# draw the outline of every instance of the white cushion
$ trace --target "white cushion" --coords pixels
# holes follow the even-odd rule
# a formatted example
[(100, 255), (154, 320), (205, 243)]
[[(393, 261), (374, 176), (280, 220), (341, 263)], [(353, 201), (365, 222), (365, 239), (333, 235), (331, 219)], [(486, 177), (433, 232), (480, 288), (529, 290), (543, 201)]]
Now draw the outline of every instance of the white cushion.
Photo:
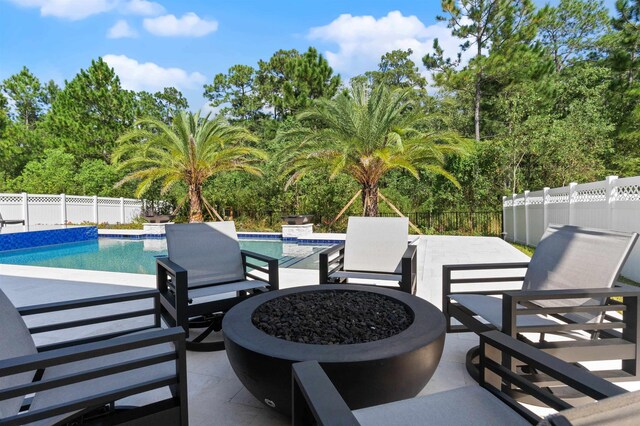
[(401, 273), (401, 259), (408, 247), (408, 218), (362, 217), (349, 217), (345, 245), (344, 270), (349, 271), (383, 272), (388, 273)]

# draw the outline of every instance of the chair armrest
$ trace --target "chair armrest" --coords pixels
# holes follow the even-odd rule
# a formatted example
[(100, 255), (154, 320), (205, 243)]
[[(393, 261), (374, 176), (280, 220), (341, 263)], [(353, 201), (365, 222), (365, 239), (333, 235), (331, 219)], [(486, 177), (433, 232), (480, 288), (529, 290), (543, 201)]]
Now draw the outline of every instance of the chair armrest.
[(99, 341), (148, 329), (160, 327), (160, 313), (159, 294), (157, 290), (147, 290), (135, 292), (89, 298), (21, 307), (17, 309), (21, 316), (68, 312), (78, 309), (149, 299), (153, 300), (153, 306), (146, 309), (129, 310), (124, 312), (97, 316), (86, 315), (79, 319), (60, 322), (49, 322), (45, 325), (28, 327), (32, 335), (43, 333), (117, 321), (147, 316), (153, 316), (154, 320), (145, 326), (134, 328), (126, 327), (121, 324), (117, 332), (103, 333), (80, 339), (63, 341), (38, 347), (38, 350), (43, 352), (74, 345)]
[(242, 255), (248, 257), (263, 261), (266, 262), (275, 261), (279, 260), (277, 259), (276, 258), (262, 254), (247, 250), (241, 250)]
[[(264, 273), (268, 274), (268, 282), (271, 290), (279, 290), (279, 266), (278, 259), (272, 257), (246, 250), (241, 250), (242, 260), (243, 265), (246, 271), (248, 267), (258, 270)], [(251, 258), (262, 261), (267, 263), (267, 268), (257, 265), (247, 261), (247, 258)], [(261, 281), (265, 281), (264, 279), (248, 272), (245, 272), (247, 276)]]
[[(0, 377), (33, 371), (117, 353), (169, 343), (174, 343), (173, 349), (143, 357), (72, 373), (61, 376), (19, 385), (6, 389), (0, 389), (0, 401), (37, 392), (54, 389), (65, 386), (161, 363), (171, 361), (176, 362), (176, 374), (149, 380), (141, 380), (140, 385), (115, 388), (103, 394), (91, 395), (91, 389), (87, 387), (87, 395), (79, 399), (21, 415), (17, 425), (84, 408), (99, 406), (129, 396), (168, 386), (184, 386), (181, 382), (186, 380), (185, 345), (184, 331), (178, 327), (170, 329), (154, 330), (109, 341), (89, 343), (70, 348), (57, 349), (47, 352), (0, 360)], [(9, 423), (16, 418), (5, 418)]]
[[(452, 271), (469, 271), (492, 270), (519, 269), (528, 267), (529, 262), (507, 262), (503, 263), (462, 264), (451, 264), (442, 266), (442, 301), (443, 313), (449, 319), (448, 308), (450, 301), (449, 296), (457, 293), (451, 290), (452, 284), (475, 283), (487, 283), (504, 282), (523, 281), (524, 277), (496, 277), (466, 278), (452, 278)], [(495, 294), (497, 291), (484, 291), (480, 289), (477, 291), (474, 290), (473, 294)], [(500, 294), (504, 291), (499, 291)]]
[(165, 272), (174, 277), (177, 275), (184, 273), (185, 275), (188, 271), (176, 263), (172, 261), (167, 257), (157, 257), (156, 262), (157, 268), (161, 268)]
[[(534, 332), (539, 333), (552, 332), (575, 331), (579, 330), (590, 331), (600, 330), (609, 333), (626, 324), (623, 331), (623, 335), (627, 335), (637, 327), (636, 323), (638, 319), (638, 299), (640, 295), (640, 288), (624, 285), (618, 285), (611, 288), (547, 290), (530, 290), (504, 291), (502, 301), (502, 331), (513, 336), (525, 332)], [(593, 322), (583, 322), (569, 321), (565, 324), (532, 326), (517, 326), (517, 316), (528, 315), (550, 315), (562, 320), (563, 314), (572, 313), (585, 313), (595, 316), (623, 310), (622, 324), (617, 319), (610, 322), (603, 321)], [(547, 307), (537, 305), (535, 301), (550, 300), (587, 299), (600, 299), (605, 300), (613, 297), (621, 297), (623, 301), (617, 304), (600, 303), (587, 305), (571, 305)]]
[(524, 378), (499, 365), (487, 357), (487, 345), (495, 348), (507, 355), (515, 358), (590, 397), (598, 400), (628, 392), (609, 381), (597, 376), (582, 368), (577, 367), (536, 348), (496, 330), (480, 333), (481, 352), (480, 350), (481, 385), (485, 387), (489, 386), (484, 380), (488, 369), (497, 374), (502, 373), (511, 378), (517, 377), (523, 381), (528, 382), (530, 386), (525, 384), (523, 390), (531, 388), (533, 396), (537, 391), (544, 392), (549, 392), (536, 386)]
[(342, 426), (359, 425), (357, 420), (324, 371), (317, 361), (308, 361), (292, 364), (292, 386), (293, 390), (292, 417), (292, 425), (297, 426), (316, 424), (320, 426), (327, 425), (338, 425)]
[(157, 290), (145, 290), (142, 291), (88, 298), (36, 305), (25, 306), (17, 308), (18, 312), (23, 316), (53, 312), (57, 312), (66, 310), (117, 303), (150, 298), (157, 298), (158, 294)]
[[(158, 257), (156, 260), (156, 282), (157, 290), (163, 295), (167, 295), (169, 284), (167, 280), (167, 276), (171, 276), (172, 280), (171, 285), (175, 291), (177, 297), (184, 298), (186, 300), (188, 292), (188, 271), (176, 263), (172, 261), (167, 257)], [(182, 293), (179, 295), (176, 293)]]
[[(340, 243), (326, 249), (319, 253), (319, 284), (327, 284), (329, 280), (329, 276), (336, 271), (343, 269), (344, 265), (344, 255), (345, 243)], [(333, 259), (329, 260), (329, 257), (337, 253), (339, 254)]]
[(406, 292), (415, 295), (417, 288), (416, 289), (417, 279), (417, 246), (409, 244), (403, 255), (401, 261), (401, 275), (402, 273), (401, 289)]

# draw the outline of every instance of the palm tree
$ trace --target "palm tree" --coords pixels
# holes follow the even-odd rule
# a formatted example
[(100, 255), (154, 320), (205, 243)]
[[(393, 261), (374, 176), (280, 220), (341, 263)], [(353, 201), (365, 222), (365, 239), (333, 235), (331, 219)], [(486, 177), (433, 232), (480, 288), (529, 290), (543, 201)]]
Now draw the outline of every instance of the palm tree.
[(118, 164), (118, 169), (130, 171), (117, 185), (133, 180), (139, 180), (135, 196), (140, 197), (154, 182), (160, 181), (163, 195), (177, 183), (184, 183), (187, 187), (187, 196), (179, 204), (178, 209), (188, 198), (190, 207), (190, 222), (203, 222), (203, 207), (213, 209), (203, 196), (202, 187), (207, 179), (219, 173), (231, 171), (244, 171), (258, 176), (262, 173), (255, 163), (266, 158), (264, 151), (241, 144), (257, 140), (249, 131), (241, 127), (229, 125), (220, 117), (210, 119), (211, 114), (201, 117), (200, 112), (182, 111), (174, 116), (171, 127), (158, 119), (148, 118), (138, 120), (133, 128), (118, 139), (119, 146), (114, 153), (113, 161)]
[(365, 84), (356, 84), (349, 92), (340, 94), (335, 99), (319, 99), (311, 108), (297, 115), (299, 126), (280, 133), (279, 138), (296, 144), (287, 150), (291, 154), (285, 154), (285, 174), (290, 175), (287, 186), (297, 181), (310, 172), (328, 171), (331, 179), (342, 173), (349, 175), (361, 185), (363, 209), (364, 216), (378, 216), (379, 180), (389, 171), (395, 169), (405, 170), (418, 179), (420, 168), (442, 175), (458, 186), (457, 180), (442, 167), (447, 154), (463, 153), (465, 140), (453, 133), (427, 133), (417, 129), (426, 117), (410, 100), (410, 90), (392, 90), (381, 84), (369, 91)]

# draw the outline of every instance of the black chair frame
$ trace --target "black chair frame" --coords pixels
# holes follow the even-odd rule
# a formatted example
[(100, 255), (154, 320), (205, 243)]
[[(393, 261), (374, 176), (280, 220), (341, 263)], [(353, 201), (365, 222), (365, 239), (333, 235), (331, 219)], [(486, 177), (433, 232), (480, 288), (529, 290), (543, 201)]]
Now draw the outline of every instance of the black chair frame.
[[(636, 380), (640, 372), (640, 357), (638, 346), (640, 342), (640, 312), (638, 304), (640, 288), (618, 283), (611, 288), (563, 290), (495, 290), (453, 291), (451, 287), (460, 284), (477, 284), (486, 288), (495, 283), (523, 282), (524, 275), (490, 277), (460, 278), (453, 276), (458, 271), (485, 271), (489, 270), (526, 269), (529, 262), (508, 263), (443, 265), (443, 282), (442, 305), (449, 333), (473, 331), (478, 334), (495, 328), (492, 324), (485, 323), (474, 317), (474, 313), (450, 299), (449, 295), (462, 294), (502, 295), (502, 332), (517, 338), (568, 362), (620, 359), (622, 363), (621, 369), (600, 371), (595, 374), (615, 381)], [(605, 300), (604, 304), (542, 308), (535, 301), (548, 300), (579, 299), (588, 298)], [(531, 326), (517, 326), (517, 317), (525, 315), (549, 315), (561, 321), (558, 325)], [(549, 342), (544, 340), (544, 334), (575, 335), (578, 331), (591, 335), (591, 339)], [(586, 313), (601, 316), (601, 322), (577, 322), (565, 316), (571, 313)], [(477, 378), (477, 368), (471, 364), (476, 351), (470, 352), (467, 358), (467, 366), (470, 374)], [(522, 333), (538, 333), (542, 338), (538, 343), (524, 337)], [(452, 318), (460, 321), (460, 325), (452, 325)]]
[[(7, 359), (0, 361), (0, 377), (37, 370), (33, 383), (0, 390), (0, 400), (9, 399), (113, 374), (174, 360), (177, 374), (143, 382), (138, 385), (118, 388), (106, 393), (86, 397), (51, 407), (0, 419), (0, 425), (20, 425), (70, 412), (79, 411), (64, 421), (71, 421), (75, 424), (165, 424), (188, 425), (186, 353), (184, 334), (182, 328), (160, 329), (159, 293), (154, 290), (22, 307), (17, 310), (23, 317), (48, 313), (62, 313), (69, 310), (148, 299), (153, 299), (153, 308), (28, 328), (32, 335), (59, 330), (65, 330), (83, 326), (152, 315), (153, 323), (146, 326), (40, 346), (37, 354)], [(173, 343), (175, 350), (134, 360), (47, 380), (41, 380), (45, 368), (164, 343)], [(172, 397), (140, 407), (128, 407), (123, 410), (113, 409), (113, 401), (167, 386), (171, 389)], [(20, 411), (29, 410), (31, 397), (26, 397)]]
[[(339, 271), (344, 271), (344, 261), (345, 243), (341, 243), (333, 246), (319, 253), (319, 280), (320, 284), (329, 284), (348, 283), (348, 278), (331, 278), (331, 275)], [(408, 245), (407, 249), (403, 255), (401, 262), (401, 279), (399, 282), (399, 290), (415, 295), (417, 287), (417, 246), (413, 245)], [(389, 288), (398, 289), (398, 287), (392, 286), (384, 286)], [(380, 276), (383, 273), (375, 273)]]
[[(254, 294), (250, 291), (235, 292), (237, 297), (200, 303), (196, 303), (188, 297), (188, 271), (166, 257), (160, 257), (156, 259), (157, 273), (157, 289), (160, 294), (161, 315), (163, 320), (170, 326), (182, 327), (189, 338), (189, 327), (204, 327), (206, 330), (191, 340), (186, 341), (187, 350), (198, 351), (209, 351), (224, 350), (224, 345), (223, 341), (207, 342), (203, 341), (210, 333), (221, 329), (222, 315), (234, 306)], [(278, 260), (268, 256), (246, 250), (241, 250), (242, 261), (245, 272), (245, 276), (268, 284), (269, 290), (277, 290), (279, 286)], [(252, 269), (267, 274), (267, 279), (252, 272)], [(266, 267), (257, 265), (252, 259), (268, 263)], [(222, 285), (228, 283), (216, 283), (208, 286), (199, 286), (198, 288)]]
[[(510, 394), (509, 389), (515, 387), (527, 393), (544, 405), (557, 411), (561, 411), (572, 407), (570, 403), (554, 395), (546, 389), (531, 381), (525, 376), (515, 374), (505, 365), (495, 361), (487, 354), (490, 347), (501, 352), (503, 359), (508, 359), (507, 364), (514, 362), (536, 369), (571, 387), (582, 394), (596, 400), (623, 394), (626, 390), (592, 374), (585, 370), (566, 363), (550, 355), (495, 330), (480, 334), (480, 377), (479, 384), (532, 424), (537, 423), (542, 419), (526, 407), (516, 401)], [(360, 425), (317, 361), (307, 361), (294, 364), (292, 377), (293, 397), (292, 418), (294, 426), (313, 425)], [(566, 425), (568, 421), (559, 414), (548, 418), (551, 424)], [(473, 419), (468, 420), (473, 424)]]

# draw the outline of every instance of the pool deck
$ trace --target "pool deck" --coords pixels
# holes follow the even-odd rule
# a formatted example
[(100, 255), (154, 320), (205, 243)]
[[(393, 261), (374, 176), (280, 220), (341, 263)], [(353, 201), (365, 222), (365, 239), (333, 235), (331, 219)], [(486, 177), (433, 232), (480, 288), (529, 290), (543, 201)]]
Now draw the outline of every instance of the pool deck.
[[(289, 420), (268, 408), (254, 398), (242, 385), (236, 377), (230, 366), (224, 351), (206, 353), (188, 352), (187, 359), (190, 425), (282, 425), (291, 424)], [(21, 306), (120, 293), (155, 287), (155, 276), (151, 275), (116, 273), (7, 265), (0, 265), (0, 287), (17, 306)], [(423, 236), (415, 242), (418, 246), (418, 295), (439, 307), (441, 303), (441, 273), (443, 264), (525, 261), (529, 258), (507, 243), (497, 238), (483, 237)], [(443, 357), (434, 376), (419, 395), (425, 395), (468, 385), (477, 386), (464, 367), (466, 351), (478, 343), (478, 337), (471, 333), (447, 334)], [(280, 268), (281, 288), (317, 284), (318, 271), (287, 268)], [(640, 382), (626, 382), (619, 385), (631, 390), (640, 389)]]

